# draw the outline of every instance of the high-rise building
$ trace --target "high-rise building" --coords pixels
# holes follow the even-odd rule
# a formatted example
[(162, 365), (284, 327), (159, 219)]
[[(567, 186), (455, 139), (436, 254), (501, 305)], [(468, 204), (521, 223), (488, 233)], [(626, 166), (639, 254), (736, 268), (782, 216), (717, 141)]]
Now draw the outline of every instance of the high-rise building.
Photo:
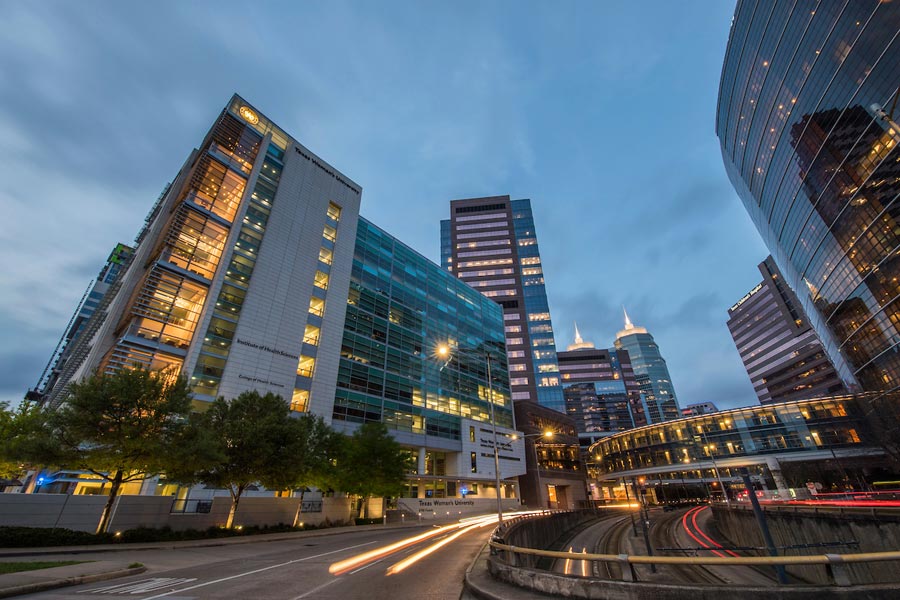
[[(80, 335), (83, 346), (69, 359), (66, 371), (49, 394), (52, 402), (59, 399), (67, 383), (95, 370), (111, 371), (133, 363), (188, 376), (196, 401), (234, 397), (248, 389), (275, 393), (291, 400), (292, 409), (330, 415), (333, 402), (361, 191), (360, 187), (288, 135), (238, 95), (233, 97), (152, 212), (129, 266), (121, 276), (106, 311), (94, 314), (101, 322), (92, 336)], [(306, 368), (314, 360), (316, 369)]]
[(632, 369), (631, 360), (626, 349), (597, 349), (592, 343), (584, 341), (575, 325), (575, 342), (567, 347), (566, 351), (558, 353), (560, 373), (568, 415), (574, 420), (582, 449), (586, 450), (592, 443), (607, 435), (645, 425), (650, 423), (641, 392)]
[(643, 401), (650, 424), (679, 418), (681, 414), (667, 365), (653, 337), (644, 327), (636, 326), (632, 323), (627, 313), (623, 309), (625, 327), (616, 334), (615, 346), (617, 350), (626, 350), (631, 359), (631, 364), (638, 385), (644, 397)]
[(875, 0), (821, 3), (814, 7), (788, 1), (740, 0), (736, 7), (720, 82), (716, 127), (727, 173), (789, 286), (795, 292), (836, 371), (848, 390), (892, 390), (900, 385), (900, 260), (896, 249), (900, 248), (900, 163), (898, 159), (897, 91), (900, 78), (900, 4)]
[(846, 393), (844, 387), (820, 343), (795, 295), (784, 280), (772, 258), (768, 258), (758, 266), (764, 279), (728, 310), (728, 327), (760, 403), (779, 402)]
[[(64, 401), (68, 383), (98, 370), (109, 372), (135, 365), (189, 377), (195, 403), (234, 398), (248, 389), (281, 395), (295, 412), (317, 414), (345, 433), (368, 421), (382, 422), (417, 461), (403, 496), (409, 498), (507, 499), (506, 506), (519, 505), (515, 477), (525, 473), (524, 442), (515, 430), (506, 355), (503, 308), (369, 222), (358, 218), (362, 188), (272, 123), (246, 100), (234, 95), (204, 139), (151, 210), (134, 249), (119, 247), (101, 276), (105, 291), (66, 349), (64, 362), (38, 394), (52, 405)], [(437, 357), (436, 347), (448, 343), (457, 351), (450, 357)], [(495, 470), (495, 447), (500, 468)]]
[(441, 265), (503, 307), (512, 394), (513, 401), (530, 400), (560, 412), (565, 412), (565, 404), (560, 385), (555, 343), (530, 200), (510, 200), (509, 195), (450, 201), (451, 219), (441, 221)]

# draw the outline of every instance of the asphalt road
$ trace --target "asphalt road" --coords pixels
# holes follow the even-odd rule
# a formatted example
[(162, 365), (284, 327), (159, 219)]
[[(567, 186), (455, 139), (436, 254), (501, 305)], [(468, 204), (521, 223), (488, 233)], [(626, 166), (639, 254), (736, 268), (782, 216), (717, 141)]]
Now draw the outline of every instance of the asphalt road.
[[(148, 567), (147, 572), (137, 576), (29, 595), (22, 598), (65, 599), (133, 598), (139, 600), (233, 599), (238, 598), (292, 600), (309, 599), (373, 600), (386, 599), (459, 600), (463, 587), (464, 573), (490, 535), (491, 526), (467, 530), (454, 538), (453, 530), (413, 544), (389, 555), (348, 567), (344, 573), (334, 576), (328, 568), (335, 563), (435, 529), (427, 528), (372, 530), (294, 540), (213, 547), (79, 554), (77, 560), (111, 560), (142, 563)], [(387, 575), (387, 568), (442, 540), (446, 544), (398, 573)], [(46, 560), (68, 555), (54, 555)]]

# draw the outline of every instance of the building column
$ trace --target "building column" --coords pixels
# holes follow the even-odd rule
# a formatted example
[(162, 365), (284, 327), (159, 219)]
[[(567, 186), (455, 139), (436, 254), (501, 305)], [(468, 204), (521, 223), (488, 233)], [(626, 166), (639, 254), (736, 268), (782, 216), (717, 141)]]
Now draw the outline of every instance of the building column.
[(767, 457), (766, 462), (768, 468), (771, 474), (780, 497), (784, 499), (790, 499), (790, 494), (788, 486), (784, 478), (777, 458), (773, 457)]
[(426, 475), (426, 447), (420, 447), (419, 450), (417, 465), (417, 473), (420, 475)]

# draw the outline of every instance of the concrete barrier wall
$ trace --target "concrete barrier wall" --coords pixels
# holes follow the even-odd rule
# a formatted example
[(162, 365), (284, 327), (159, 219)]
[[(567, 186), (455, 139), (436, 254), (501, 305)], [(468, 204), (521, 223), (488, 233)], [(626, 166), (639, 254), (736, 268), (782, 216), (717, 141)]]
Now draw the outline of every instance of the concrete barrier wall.
[[(523, 517), (509, 522), (498, 530), (498, 536), (505, 544), (515, 546), (546, 550), (559, 550), (560, 543), (568, 540), (573, 531), (597, 520), (599, 515), (592, 509), (554, 513), (539, 517)], [(539, 558), (528, 555), (518, 555), (516, 559), (518, 566), (535, 567), (539, 562)]]
[(107, 496), (72, 496), (64, 494), (0, 494), (0, 526), (42, 527), (47, 528), (57, 527), (80, 531), (95, 532), (98, 525)]
[[(900, 517), (881, 515), (877, 517), (858, 512), (836, 513), (814, 513), (810, 511), (797, 512), (777, 509), (765, 511), (767, 522), (776, 546), (857, 541), (859, 545), (858, 549), (845, 547), (814, 548), (791, 550), (785, 554), (794, 555), (843, 554), (848, 553), (894, 551), (900, 549)], [(765, 545), (752, 510), (741, 508), (730, 508), (715, 506), (712, 511), (715, 523), (720, 532), (736, 546), (750, 546), (761, 547)], [(852, 583), (888, 583), (900, 580), (900, 564), (896, 562), (873, 563), (848, 565)], [(789, 573), (812, 583), (826, 583), (828, 579), (824, 566), (796, 566), (787, 568)]]
[(557, 597), (586, 599), (621, 600), (721, 600), (725, 598), (730, 600), (895, 600), (898, 596), (898, 589), (892, 584), (845, 587), (805, 586), (760, 587), (697, 585), (677, 585), (643, 582), (635, 583), (594, 579), (560, 575), (545, 571), (511, 566), (493, 557), (487, 560), (491, 577), (509, 584)]
[[(98, 526), (107, 497), (93, 495), (39, 494), (0, 494), (0, 526), (15, 526), (49, 528), (56, 527), (89, 532), (94, 532)], [(192, 529), (202, 530), (215, 526), (222, 526), (226, 522), (231, 503), (230, 496), (216, 496), (212, 500), (210, 513), (171, 513), (173, 499), (167, 496), (124, 495), (116, 498), (108, 531), (123, 531), (140, 527), (153, 528), (169, 527), (177, 531)], [(292, 525), (300, 498), (248, 497), (241, 499), (234, 524), (249, 526), (274, 526), (279, 524)], [(301, 522), (314, 525), (346, 523), (351, 521), (351, 500), (347, 498), (324, 498), (321, 512), (302, 513)]]

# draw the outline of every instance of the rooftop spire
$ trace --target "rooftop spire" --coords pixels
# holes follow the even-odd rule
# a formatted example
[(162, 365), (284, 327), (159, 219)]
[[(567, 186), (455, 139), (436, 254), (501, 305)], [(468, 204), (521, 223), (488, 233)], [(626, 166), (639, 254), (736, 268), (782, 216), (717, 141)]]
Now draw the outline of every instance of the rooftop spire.
[(595, 349), (594, 345), (590, 342), (585, 342), (582, 337), (579, 331), (576, 323), (574, 323), (574, 327), (575, 331), (574, 336), (574, 343), (567, 347), (567, 351), (577, 350), (584, 349)]
[(616, 338), (618, 340), (623, 337), (641, 333), (645, 334), (649, 332), (643, 327), (639, 326), (635, 326), (629, 317), (629, 316), (623, 304), (624, 324), (624, 329), (618, 332)]

